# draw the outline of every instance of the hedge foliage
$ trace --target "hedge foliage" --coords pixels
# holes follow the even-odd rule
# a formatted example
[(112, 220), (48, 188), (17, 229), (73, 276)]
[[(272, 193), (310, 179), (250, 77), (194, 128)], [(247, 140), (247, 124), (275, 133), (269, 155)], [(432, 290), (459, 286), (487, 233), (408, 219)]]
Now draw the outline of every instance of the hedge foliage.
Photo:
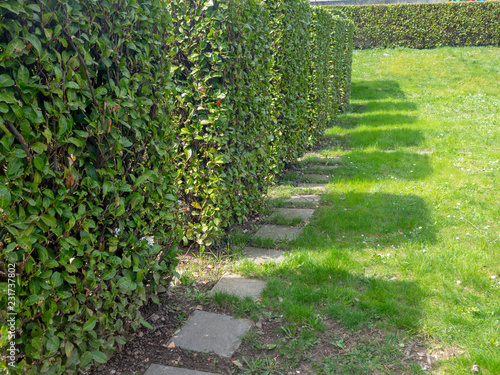
[(354, 44), (355, 48), (391, 47), (430, 48), (440, 46), (500, 46), (500, 2), (456, 2), (452, 3), (433, 3), (385, 5), (347, 6), (337, 6), (333, 8), (342, 10), (355, 23)]
[(194, 241), (203, 246), (211, 244), (234, 219), (241, 221), (253, 210), (257, 208), (270, 177), (272, 129), (270, 90), (271, 64), (269, 15), (265, 8), (254, 1), (226, 1), (214, 6), (207, 1), (191, 2), (174, 0), (168, 3), (169, 11), (173, 14), (174, 34), (172, 57), (174, 96), (173, 122), (177, 125), (178, 142), (175, 151), (179, 158), (177, 179), (179, 186), (179, 198), (187, 215), (185, 222), (184, 243)]
[[(16, 264), (16, 326), (18, 330), (19, 370), (33, 374), (72, 372), (91, 363), (107, 361), (105, 353), (124, 343), (127, 331), (136, 328), (142, 319), (138, 309), (151, 295), (155, 299), (158, 286), (167, 284), (172, 271), (178, 230), (174, 226), (176, 197), (175, 172), (171, 149), (177, 138), (169, 116), (171, 86), (168, 42), (172, 28), (170, 18), (163, 7), (143, 1), (32, 1), (10, 1), (0, 5), (1, 32), (0, 39), (0, 106), (1, 116), (0, 161), (0, 233), (2, 288), (5, 294), (6, 265)], [(2, 345), (10, 341), (2, 323)], [(7, 311), (6, 298), (1, 298), (0, 311)]]
[[(294, 161), (304, 149), (320, 139), (327, 122), (342, 104), (331, 99), (345, 97), (349, 66), (348, 21), (339, 17), (337, 21), (321, 8), (313, 12), (306, 0), (218, 0), (169, 0), (7, 0), (0, 4), (0, 308), (2, 354), (15, 339), (17, 371), (29, 374), (77, 374), (93, 365), (105, 362), (114, 350), (124, 344), (130, 332), (145, 323), (138, 309), (149, 301), (158, 302), (158, 291), (166, 288), (174, 272), (178, 243), (209, 245), (221, 237), (228, 226), (258, 209), (266, 188), (287, 162)], [(7, 311), (15, 316), (16, 335), (10, 337)], [(9, 295), (9, 282), (15, 284), (16, 293)], [(3, 367), (12, 360), (2, 357)]]
[(285, 163), (294, 162), (308, 144), (308, 100), (309, 84), (308, 80), (312, 59), (310, 47), (310, 29), (312, 17), (312, 12), (308, 2), (300, 0), (267, 0), (266, 4), (270, 12), (270, 23), (272, 31), (272, 45), (273, 61), (271, 87), (273, 119), (275, 121), (274, 130), (273, 155), (277, 163), (275, 171), (279, 173)]
[(308, 142), (313, 144), (322, 138), (325, 126), (335, 114), (332, 111), (332, 102), (330, 97), (331, 77), (331, 68), (332, 60), (330, 43), (332, 32), (333, 20), (329, 12), (322, 8), (318, 7), (314, 8), (313, 15), (310, 39), (311, 43), (311, 49), (310, 53), (312, 57), (311, 69), (309, 79), (309, 99), (308, 103), (309, 123), (308, 133), (310, 138)]
[(352, 60), (354, 23), (345, 16), (344, 12), (337, 8), (330, 8), (329, 10), (332, 16), (333, 28), (331, 35), (331, 60), (332, 82), (330, 87), (332, 91), (331, 96), (332, 103), (334, 103), (334, 111), (333, 115), (335, 116), (337, 112), (345, 112), (348, 110), (351, 96), (351, 82)]

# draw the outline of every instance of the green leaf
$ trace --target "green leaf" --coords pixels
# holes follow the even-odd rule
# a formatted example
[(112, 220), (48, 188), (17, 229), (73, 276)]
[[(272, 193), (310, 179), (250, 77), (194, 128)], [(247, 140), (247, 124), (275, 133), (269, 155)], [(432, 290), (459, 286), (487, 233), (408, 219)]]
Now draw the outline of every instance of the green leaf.
[(103, 280), (107, 281), (108, 280), (112, 279), (116, 274), (117, 273), (116, 268), (108, 268), (103, 274)]
[(9, 92), (1, 92), (0, 95), (0, 101), (10, 104), (16, 104), (20, 106), (22, 105), (22, 103), (16, 99), (13, 93)]
[(44, 169), (45, 165), (45, 161), (42, 157), (36, 156), (33, 161), (35, 168), (41, 171)]
[(106, 355), (103, 353), (99, 351), (92, 351), (91, 353), (94, 360), (99, 363), (106, 363), (108, 359)]
[(55, 289), (56, 288), (57, 288), (63, 284), (63, 280), (60, 273), (58, 272), (54, 272), (51, 277), (51, 281)]
[(35, 294), (32, 294), (27, 298), (25, 303), (26, 303), (27, 306), (31, 306), (38, 303), (39, 302), (43, 300), (44, 299), (40, 296)]
[(11, 202), (11, 194), (9, 189), (4, 184), (0, 184), (0, 208), (5, 209), (7, 209)]
[(40, 54), (41, 56), (42, 47), (40, 41), (37, 36), (33, 34), (30, 34), (25, 37), (26, 41), (27, 40), (31, 43), (36, 50), (39, 56)]
[(97, 322), (97, 317), (98, 316), (94, 315), (83, 325), (83, 330), (85, 331), (89, 331), (93, 330)]
[(67, 341), (64, 345), (64, 349), (65, 351), (66, 357), (69, 357), (71, 353), (74, 348), (74, 346), (71, 342)]
[(21, 65), (18, 70), (17, 77), (19, 81), (25, 84), (28, 84), (29, 78), (29, 71), (25, 66)]
[(109, 191), (113, 191), (113, 183), (110, 181), (105, 181), (103, 184), (103, 194), (106, 195)]
[(152, 330), (155, 328), (150, 324), (150, 323), (145, 320), (141, 318), (140, 322), (143, 326)]
[(80, 89), (80, 87), (76, 82), (70, 81), (65, 83), (65, 87), (69, 89)]
[(2, 74), (1, 76), (0, 74), (0, 88), (3, 87), (10, 87), (14, 85), (15, 83), (15, 82), (10, 76), (6, 74)]
[(151, 177), (151, 175), (150, 173), (146, 173), (142, 175), (135, 181), (135, 186), (138, 186)]
[(57, 225), (57, 220), (53, 217), (47, 214), (45, 214), (40, 217), (40, 218), (45, 224), (51, 227), (56, 227)]
[(49, 352), (49, 353), (53, 353), (57, 351), (59, 348), (60, 343), (60, 339), (56, 336), (54, 336), (46, 342), (46, 347)]

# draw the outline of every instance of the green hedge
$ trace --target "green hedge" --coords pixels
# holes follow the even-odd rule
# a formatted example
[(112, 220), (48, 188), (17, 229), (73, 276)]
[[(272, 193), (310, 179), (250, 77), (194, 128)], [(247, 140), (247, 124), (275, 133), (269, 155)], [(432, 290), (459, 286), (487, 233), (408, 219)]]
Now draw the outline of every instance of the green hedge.
[(184, 237), (185, 244), (194, 241), (203, 246), (210, 245), (234, 220), (241, 221), (257, 208), (270, 178), (272, 160), (270, 156), (273, 124), (271, 118), (270, 85), (271, 64), (269, 15), (265, 8), (256, 1), (220, 1), (218, 5), (211, 5), (209, 1), (190, 2), (182, 0), (175, 0), (168, 3), (169, 10), (175, 15), (173, 22), (175, 34), (172, 59), (174, 98), (173, 122), (178, 125), (178, 140), (175, 151), (179, 155), (177, 180), (179, 184), (179, 198), (187, 215)]
[(354, 42), (355, 48), (391, 47), (430, 48), (440, 46), (475, 46), (500, 45), (500, 2), (466, 2), (464, 3), (406, 4), (390, 5), (344, 6), (335, 6), (342, 11), (355, 23)]
[(351, 91), (351, 80), (353, 41), (354, 23), (346, 17), (342, 11), (336, 8), (330, 8), (329, 10), (332, 16), (333, 27), (330, 40), (331, 58), (331, 73), (330, 96), (332, 105), (330, 118), (334, 118), (339, 112), (346, 112), (349, 107)]
[[(348, 99), (346, 85), (350, 75), (348, 21), (336, 22), (323, 9), (312, 12), (306, 0), (269, 1), (249, 0), (170, 0), (10, 0), (0, 3), (0, 310), (2, 354), (16, 340), (18, 371), (29, 374), (76, 374), (104, 361), (126, 342), (126, 337), (141, 324), (147, 326), (138, 309), (148, 301), (158, 302), (158, 291), (167, 287), (175, 265), (176, 247), (180, 243), (210, 246), (232, 223), (245, 220), (250, 213), (259, 209), (265, 189), (287, 162), (291, 162), (321, 137), (328, 118)], [(15, 314), (15, 338), (10, 337), (7, 311)], [(15, 281), (16, 296), (9, 296), (9, 283)], [(1, 357), (0, 371), (11, 360)], [(333, 92), (340, 101), (332, 103)], [(332, 75), (334, 64), (340, 73)]]
[(307, 145), (308, 133), (308, 95), (309, 85), (308, 80), (312, 58), (310, 54), (310, 31), (312, 11), (307, 1), (299, 0), (267, 0), (266, 4), (270, 13), (270, 23), (272, 31), (272, 46), (271, 51), (273, 55), (272, 78), (271, 82), (273, 110), (272, 116), (275, 123), (273, 149), (273, 155), (277, 164), (276, 174), (280, 172), (284, 164), (295, 161)]
[(177, 243), (175, 167), (172, 161), (177, 156), (171, 151), (176, 139), (169, 115), (171, 83), (168, 42), (172, 28), (169, 16), (158, 2), (128, 0), (70, 1), (41, 0), (33, 1), (12, 0), (0, 3), (0, 129), (0, 249), (2, 347), (10, 342), (5, 322), (7, 307), (6, 266), (15, 264), (15, 303), (18, 356), (16, 360), (22, 373), (74, 373), (93, 362), (106, 362), (106, 353), (123, 344), (127, 333), (143, 321), (138, 309), (151, 296), (155, 301), (158, 287), (167, 284), (174, 265), (174, 247)]
[(310, 39), (311, 43), (311, 52), (312, 60), (309, 81), (309, 101), (308, 105), (309, 119), (309, 128), (308, 133), (309, 135), (308, 144), (314, 144), (323, 137), (325, 127), (330, 119), (331, 111), (330, 87), (331, 83), (330, 76), (331, 59), (330, 42), (332, 32), (333, 22), (331, 15), (323, 8), (318, 7), (313, 9), (313, 14)]

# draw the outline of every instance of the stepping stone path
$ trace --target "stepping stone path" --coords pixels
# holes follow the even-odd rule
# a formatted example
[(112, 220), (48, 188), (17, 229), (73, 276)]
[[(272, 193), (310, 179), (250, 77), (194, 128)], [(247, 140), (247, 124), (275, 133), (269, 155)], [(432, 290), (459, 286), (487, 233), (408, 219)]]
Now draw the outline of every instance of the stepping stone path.
[(144, 375), (215, 375), (215, 374), (197, 371), (179, 368), (154, 364), (152, 364)]
[(272, 216), (271, 214), (271, 219), (275, 218), (277, 216), (283, 217), (287, 220), (301, 219), (304, 221), (308, 221), (314, 213), (314, 209), (292, 208), (278, 208)]
[(278, 225), (264, 225), (255, 233), (254, 237), (258, 239), (265, 240), (269, 239), (275, 241), (290, 241), (295, 239), (299, 236), (302, 231), (301, 227), (286, 226)]
[(240, 298), (250, 297), (254, 300), (258, 299), (262, 291), (266, 285), (264, 281), (256, 279), (248, 279), (232, 273), (228, 273), (223, 275), (223, 276), (213, 288), (210, 292), (210, 295), (221, 292), (234, 295)]
[(328, 175), (318, 174), (306, 174), (302, 175), (302, 177), (308, 180), (316, 180), (327, 181), (329, 180), (329, 176)]
[(285, 200), (285, 202), (290, 203), (311, 203), (318, 204), (320, 199), (320, 195), (292, 195), (291, 197)]
[(336, 165), (315, 165), (316, 168), (320, 168), (324, 170), (328, 170), (330, 171), (335, 169), (339, 167), (341, 165), (337, 164), (334, 164)]
[(222, 357), (230, 358), (241, 343), (241, 338), (253, 325), (251, 321), (247, 319), (236, 319), (230, 316), (201, 311), (198, 310), (193, 312), (179, 333), (172, 338), (168, 345), (172, 344), (178, 348), (205, 353), (214, 353)]
[[(193, 312), (178, 334), (170, 339), (168, 346), (204, 353), (212, 353), (227, 358), (231, 357), (241, 344), (241, 337), (254, 325), (249, 319), (236, 319), (229, 316), (197, 310)], [(254, 299), (259, 298), (266, 285), (265, 281), (245, 278), (235, 274), (227, 273), (219, 280), (210, 293), (222, 292), (234, 295), (240, 298), (250, 297)], [(258, 239), (285, 240), (292, 240), (298, 237), (302, 231), (302, 227), (292, 226), (270, 225), (263, 225), (253, 236)], [(246, 247), (242, 252), (242, 259), (248, 259), (258, 264), (270, 261), (278, 262), (283, 260), (285, 252), (274, 249), (266, 249), (251, 247)], [(215, 375), (209, 373), (167, 366), (152, 364), (144, 375)], [(275, 214), (292, 220), (298, 218), (307, 222), (314, 213), (314, 209), (292, 208), (278, 208)], [(284, 202), (292, 204), (307, 203), (319, 204), (320, 195), (293, 195)], [(297, 186), (309, 189), (323, 189), (326, 184), (301, 183)], [(303, 175), (308, 178), (327, 181), (329, 176), (317, 174)], [(326, 169), (337, 167), (333, 165), (329, 167), (321, 166)]]
[(327, 184), (309, 183), (299, 183), (298, 182), (297, 187), (301, 188), (317, 190), (323, 190), (326, 185)]
[(252, 247), (247, 247), (242, 250), (242, 259), (246, 259), (250, 260), (255, 263), (260, 264), (265, 263), (269, 261), (274, 261), (279, 262), (284, 260), (284, 256), (285, 252), (279, 250), (258, 248)]

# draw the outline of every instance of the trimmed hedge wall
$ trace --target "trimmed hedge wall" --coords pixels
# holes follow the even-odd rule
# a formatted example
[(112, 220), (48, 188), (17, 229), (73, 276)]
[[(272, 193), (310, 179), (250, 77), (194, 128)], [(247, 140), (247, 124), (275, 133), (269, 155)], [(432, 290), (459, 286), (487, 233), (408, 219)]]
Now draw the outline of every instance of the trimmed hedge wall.
[[(331, 18), (322, 8), (313, 12), (306, 0), (218, 0), (168, 0), (9, 0), (0, 4), (0, 310), (2, 355), (13, 342), (19, 351), (14, 359), (2, 357), (0, 370), (15, 361), (19, 372), (29, 374), (76, 374), (106, 361), (113, 351), (125, 344), (129, 332), (145, 322), (138, 309), (149, 301), (158, 302), (158, 290), (165, 290), (174, 272), (177, 245), (195, 243), (206, 247), (222, 236), (227, 227), (259, 209), (265, 189), (287, 162), (293, 161), (309, 146), (322, 137), (324, 126), (346, 99), (349, 64), (348, 20)], [(10, 331), (7, 311), (15, 317), (15, 332)]]
[(191, 2), (182, 0), (175, 0), (168, 3), (169, 10), (173, 14), (174, 36), (172, 55), (173, 89), (173, 123), (178, 125), (175, 152), (178, 156), (177, 179), (179, 186), (179, 199), (186, 216), (184, 222), (185, 228), (183, 238), (185, 244), (194, 241), (203, 247), (212, 244), (234, 220), (241, 221), (259, 206), (270, 176), (270, 171), (273, 161), (270, 157), (273, 126), (271, 116), (270, 87), (272, 56), (270, 52), (271, 41), (270, 36), (269, 15), (265, 8), (256, 1), (222, 1), (216, 6), (206, 1)]
[(441, 46), (500, 46), (500, 2), (460, 2), (462, 3), (408, 4), (386, 5), (346, 6), (335, 6), (334, 8), (342, 11), (355, 23), (354, 42), (355, 48), (393, 47), (426, 48)]
[[(18, 352), (15, 361), (21, 374), (75, 373), (93, 363), (106, 362), (106, 354), (124, 343), (128, 331), (136, 328), (143, 320), (138, 309), (150, 296), (155, 301), (158, 287), (167, 285), (172, 274), (179, 229), (174, 220), (176, 214), (175, 155), (171, 150), (177, 139), (171, 120), (171, 80), (168, 42), (171, 38), (172, 23), (166, 9), (157, 2), (128, 0), (120, 1), (10, 1), (0, 5), (0, 149), (0, 259), (2, 348), (10, 346), (11, 339), (7, 331), (6, 312), (14, 312)], [(17, 290), (7, 298), (7, 275)], [(7, 267), (16, 270), (7, 274)]]
[(312, 60), (309, 81), (309, 92), (308, 111), (309, 115), (308, 144), (314, 144), (323, 137), (325, 125), (328, 123), (331, 115), (330, 83), (330, 73), (331, 60), (330, 41), (332, 32), (333, 22), (332, 18), (328, 11), (322, 8), (318, 7), (313, 9), (313, 14), (310, 39), (311, 43), (311, 49), (310, 53)]
[(273, 156), (276, 161), (275, 172), (279, 173), (285, 164), (296, 160), (307, 146), (308, 112), (308, 95), (309, 89), (308, 80), (312, 58), (310, 51), (310, 31), (312, 11), (307, 1), (297, 0), (267, 0), (266, 4), (270, 13), (270, 23), (272, 31), (272, 45), (273, 61), (271, 87), (273, 119), (275, 123), (273, 147)]

